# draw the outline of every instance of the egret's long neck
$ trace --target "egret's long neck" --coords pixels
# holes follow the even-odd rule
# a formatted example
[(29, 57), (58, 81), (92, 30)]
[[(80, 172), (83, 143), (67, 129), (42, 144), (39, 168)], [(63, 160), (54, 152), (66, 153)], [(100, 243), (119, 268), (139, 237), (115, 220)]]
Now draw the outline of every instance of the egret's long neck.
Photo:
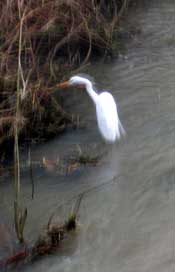
[(98, 95), (93, 89), (92, 83), (88, 81), (87, 83), (86, 81), (85, 87), (86, 85), (86, 89), (90, 97), (91, 97), (95, 104), (96, 104), (98, 99)]

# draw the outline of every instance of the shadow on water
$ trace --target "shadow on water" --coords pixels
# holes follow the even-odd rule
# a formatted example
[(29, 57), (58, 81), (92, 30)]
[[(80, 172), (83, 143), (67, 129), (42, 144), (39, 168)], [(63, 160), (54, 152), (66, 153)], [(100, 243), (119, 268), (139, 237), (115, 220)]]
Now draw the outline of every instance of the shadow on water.
[[(75, 197), (82, 192), (87, 191), (82, 202), (80, 212), (80, 229), (75, 243), (69, 244), (58, 254), (43, 259), (26, 268), (22, 271), (47, 271), (51, 272), (66, 271), (122, 271), (126, 272), (163, 271), (174, 271), (175, 241), (175, 119), (175, 39), (175, 15), (175, 6), (173, 0), (143, 1), (132, 9), (127, 23), (129, 30), (137, 27), (140, 31), (132, 36), (125, 54), (119, 54), (119, 58), (115, 64), (97, 64), (91, 67), (91, 73), (104, 88), (111, 90), (118, 102), (119, 112), (127, 133), (127, 137), (104, 155), (102, 159), (103, 163), (93, 167), (86, 167), (71, 175), (63, 176), (44, 171), (38, 171), (34, 172), (35, 184), (35, 198), (31, 202), (31, 185), (27, 174), (23, 176), (23, 190), (29, 212), (25, 235), (31, 239), (35, 238), (54, 210), (61, 216), (69, 210)], [(80, 113), (87, 124), (86, 129), (73, 131), (37, 148), (32, 151), (33, 160), (38, 160), (47, 155), (49, 159), (55, 160), (59, 156), (67, 156), (76, 149), (77, 143), (81, 146), (88, 145), (93, 153), (95, 143), (98, 150), (103, 149), (96, 126), (93, 105), (85, 92), (74, 92), (66, 105), (74, 111)], [(12, 191), (10, 181), (6, 180), (1, 183), (1, 195), (0, 201), (1, 211), (1, 217), (9, 222), (13, 209), (8, 206), (12, 201)], [(26, 161), (25, 153), (21, 161)], [(60, 206), (66, 201), (67, 205)]]

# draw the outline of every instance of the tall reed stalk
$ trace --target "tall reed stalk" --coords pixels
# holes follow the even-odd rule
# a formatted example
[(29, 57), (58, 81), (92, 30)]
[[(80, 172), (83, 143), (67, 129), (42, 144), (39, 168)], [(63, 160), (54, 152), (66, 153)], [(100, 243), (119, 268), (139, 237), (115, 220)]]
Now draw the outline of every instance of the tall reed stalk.
[(24, 235), (23, 235), (25, 224), (27, 217), (27, 210), (26, 208), (22, 208), (21, 200), (21, 196), (20, 175), (20, 168), (19, 147), (19, 141), (18, 137), (20, 114), (20, 113), (21, 92), (22, 94), (20, 85), (22, 74), (21, 62), (22, 40), (23, 18), (21, 12), (21, 8), (23, 1), (19, 0), (18, 1), (19, 20), (20, 22), (19, 32), (18, 53), (18, 65), (17, 78), (16, 99), (16, 113), (14, 125), (14, 154), (15, 182), (15, 192), (14, 209), (14, 213), (15, 227), (18, 240), (22, 243), (24, 242)]

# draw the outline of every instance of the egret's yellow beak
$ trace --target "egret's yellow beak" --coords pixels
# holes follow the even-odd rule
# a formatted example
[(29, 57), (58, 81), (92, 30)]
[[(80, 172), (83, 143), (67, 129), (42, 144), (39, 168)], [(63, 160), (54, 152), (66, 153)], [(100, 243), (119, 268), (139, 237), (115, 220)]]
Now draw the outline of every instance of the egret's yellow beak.
[(69, 85), (69, 81), (65, 81), (65, 82), (60, 83), (56, 86), (60, 88), (65, 88), (69, 87), (70, 83)]
[[(71, 86), (69, 82), (70, 81), (67, 81), (57, 84), (57, 87), (60, 88), (66, 88)], [(77, 84), (79, 83), (76, 84), (72, 87), (80, 88), (80, 89), (85, 87), (84, 84)]]

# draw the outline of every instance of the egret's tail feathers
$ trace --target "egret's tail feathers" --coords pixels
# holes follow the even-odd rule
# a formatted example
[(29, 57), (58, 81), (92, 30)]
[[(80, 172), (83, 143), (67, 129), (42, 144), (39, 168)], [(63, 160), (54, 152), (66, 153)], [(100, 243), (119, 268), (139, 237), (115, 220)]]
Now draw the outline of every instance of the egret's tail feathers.
[(119, 131), (121, 136), (126, 136), (126, 132), (124, 128), (123, 129), (123, 124), (122, 126), (120, 119), (119, 121)]

